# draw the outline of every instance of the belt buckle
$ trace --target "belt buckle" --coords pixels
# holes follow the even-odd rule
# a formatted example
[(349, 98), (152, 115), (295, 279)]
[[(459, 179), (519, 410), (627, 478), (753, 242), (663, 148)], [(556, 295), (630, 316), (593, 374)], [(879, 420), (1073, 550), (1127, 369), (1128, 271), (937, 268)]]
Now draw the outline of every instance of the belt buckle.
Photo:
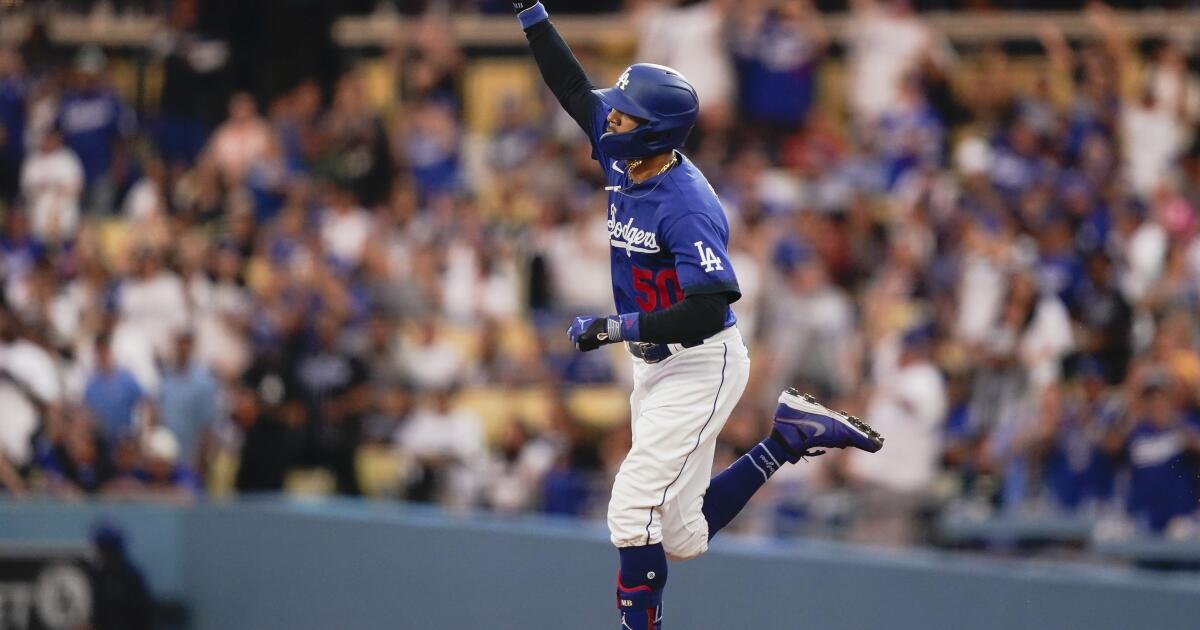
[(657, 363), (667, 357), (664, 356), (656, 356), (652, 357), (648, 355), (655, 347), (659, 345), (651, 342), (629, 342), (630, 353), (649, 364)]

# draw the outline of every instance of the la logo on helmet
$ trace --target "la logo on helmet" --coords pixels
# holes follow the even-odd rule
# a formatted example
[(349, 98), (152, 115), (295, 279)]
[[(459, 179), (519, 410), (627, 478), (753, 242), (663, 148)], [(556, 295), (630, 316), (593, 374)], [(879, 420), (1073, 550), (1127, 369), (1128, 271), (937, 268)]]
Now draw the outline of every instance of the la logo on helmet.
[(616, 87), (624, 91), (628, 85), (629, 81), (630, 69), (627, 68), (624, 72), (618, 79), (616, 83)]

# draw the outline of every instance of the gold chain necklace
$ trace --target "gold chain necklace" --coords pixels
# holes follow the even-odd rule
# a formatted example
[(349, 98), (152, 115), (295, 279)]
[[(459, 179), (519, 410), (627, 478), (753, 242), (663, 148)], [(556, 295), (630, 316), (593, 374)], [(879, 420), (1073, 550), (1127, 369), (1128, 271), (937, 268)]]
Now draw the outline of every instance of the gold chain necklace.
[[(652, 178), (656, 177), (664, 173), (677, 163), (677, 157), (673, 152), (671, 159), (656, 173), (641, 180), (635, 183), (640, 183)], [(632, 172), (636, 169), (643, 163), (643, 159), (627, 160), (627, 171), (632, 179), (633, 177)]]

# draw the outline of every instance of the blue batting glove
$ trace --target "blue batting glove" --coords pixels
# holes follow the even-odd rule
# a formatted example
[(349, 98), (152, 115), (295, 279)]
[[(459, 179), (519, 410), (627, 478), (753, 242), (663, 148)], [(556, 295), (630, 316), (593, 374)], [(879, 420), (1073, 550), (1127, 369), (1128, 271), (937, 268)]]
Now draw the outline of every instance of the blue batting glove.
[(595, 316), (577, 316), (566, 332), (577, 349), (581, 351), (590, 351), (611, 342), (608, 336), (608, 318)]
[(616, 316), (603, 317), (597, 316), (580, 316), (575, 318), (567, 332), (569, 337), (578, 350), (586, 352), (607, 344), (623, 341), (639, 341), (639, 325), (637, 312)]

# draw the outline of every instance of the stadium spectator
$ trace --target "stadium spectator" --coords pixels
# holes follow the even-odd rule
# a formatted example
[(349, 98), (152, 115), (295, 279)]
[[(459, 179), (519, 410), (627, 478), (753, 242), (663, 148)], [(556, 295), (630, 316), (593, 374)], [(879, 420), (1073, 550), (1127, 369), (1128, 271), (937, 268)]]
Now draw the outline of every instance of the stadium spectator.
[[(229, 409), (231, 418), (241, 431), (242, 443), (237, 485), (260, 490), (281, 488), (287, 471), (298, 464), (304, 446), (305, 408), (303, 403), (301, 385), (297, 379), (293, 357), (289, 349), (272, 346), (264, 349), (237, 382), (231, 386)], [(265, 455), (260, 450), (271, 451)], [(284, 439), (277, 440), (281, 433)]]
[(149, 244), (139, 248), (134, 254), (133, 273), (121, 283), (116, 295), (122, 327), (134, 330), (146, 337), (156, 356), (170, 357), (176, 337), (189, 327), (190, 310), (183, 282), (178, 275), (164, 265), (163, 253)]
[(464, 360), (458, 348), (448, 339), (436, 320), (431, 318), (416, 324), (401, 342), (401, 360), (406, 370), (407, 379), (419, 389), (429, 391), (445, 389), (461, 381), (465, 376)]
[(1115, 480), (1119, 454), (1114, 450), (1110, 436), (1117, 420), (1115, 402), (1110, 398), (1103, 398), (1103, 376), (1097, 363), (1089, 360), (1086, 367), (1081, 366), (1078, 373), (1082, 381), (1078, 386), (1081, 392), (1067, 392), (1068, 399), (1059, 414), (1047, 415), (1039, 437), (1044, 441), (1035, 446), (1035, 453), (1043, 454), (1044, 461), (1040, 466), (1045, 484), (1054, 500), (1061, 508), (1069, 511), (1082, 509), (1095, 513), (1105, 507), (1112, 499), (1116, 491)]
[(409, 168), (409, 174), (416, 183), (424, 200), (456, 191), (460, 186), (460, 132), (451, 105), (431, 99), (410, 105), (412, 109), (410, 115), (405, 117), (405, 125), (399, 128), (398, 138), (394, 143), (393, 150)]
[[(0, 126), (3, 130), (4, 142), (0, 145), (6, 166), (21, 164), (24, 155), (27, 96), (29, 79), (26, 74), (22, 58), (19, 52), (7, 47), (0, 47)], [(0, 199), (9, 199), (7, 195)]]
[(358, 204), (354, 193), (346, 187), (337, 186), (328, 194), (328, 204), (321, 216), (321, 234), (323, 249), (340, 263), (350, 268), (357, 267), (361, 261), (368, 237), (373, 229), (373, 222), (370, 214)]
[(766, 384), (767, 392), (781, 388), (774, 386), (786, 382), (816, 389), (825, 399), (846, 394), (844, 366), (851, 355), (856, 334), (853, 304), (843, 289), (832, 282), (824, 262), (813, 253), (798, 252), (798, 260), (788, 262), (781, 290), (769, 303), (764, 332), (770, 354), (770, 371), (778, 383)]
[(924, 56), (929, 55), (941, 61), (944, 57), (943, 44), (914, 11), (910, 0), (857, 0), (850, 3), (853, 9), (853, 18), (851, 36), (849, 82), (850, 108), (860, 125), (872, 125), (896, 103), (900, 102), (899, 95), (903, 81), (918, 65)]
[(74, 234), (78, 226), (80, 211), (80, 200), (83, 192), (84, 176), (83, 169), (79, 159), (71, 150), (63, 145), (59, 129), (50, 129), (44, 136), (38, 150), (26, 159), (21, 170), (21, 192), (25, 199), (30, 216), (32, 234), (41, 241), (50, 245), (57, 245), (69, 240)]
[(0, 122), (0, 206), (6, 209), (16, 200), (19, 189), (19, 174), (22, 169), (22, 160), (11, 156), (7, 150), (13, 141), (9, 135), (7, 129)]
[(135, 431), (135, 415), (145, 399), (144, 390), (129, 370), (116, 364), (110, 335), (102, 332), (96, 339), (94, 346), (96, 364), (84, 387), (83, 401), (87, 409), (96, 419), (106, 441), (111, 444), (116, 444), (132, 436)]
[(238, 187), (244, 180), (248, 169), (267, 153), (270, 142), (270, 129), (266, 123), (259, 115), (257, 106), (250, 94), (244, 92), (233, 95), (230, 99), (228, 107), (228, 118), (213, 133), (206, 151), (227, 187)]
[(146, 162), (144, 175), (135, 182), (126, 194), (123, 205), (124, 215), (134, 224), (145, 224), (165, 218), (169, 213), (169, 203), (166, 197), (169, 191), (166, 166), (160, 159), (153, 159)]
[(331, 107), (325, 118), (323, 126), (324, 146), (318, 171), (349, 189), (366, 205), (373, 206), (384, 201), (390, 191), (390, 179), (392, 168), (386, 133), (378, 116), (368, 103), (362, 78), (353, 74), (347, 74), (339, 79)]
[(394, 438), (396, 448), (402, 460), (409, 464), (405, 478), (404, 497), (412, 501), (441, 503), (459, 507), (472, 506), (480, 492), (483, 460), (486, 452), (480, 419), (473, 413), (454, 404), (454, 389), (445, 388), (426, 394), (412, 414), (397, 431)]
[(77, 155), (82, 164), (85, 184), (85, 206), (90, 213), (107, 214), (115, 204), (115, 199), (122, 175), (112, 170), (118, 165), (116, 159), (125, 136), (133, 131), (133, 114), (103, 76), (107, 66), (107, 57), (98, 47), (85, 47), (79, 51), (75, 63), (75, 73), (70, 86), (64, 90), (58, 103), (55, 125), (59, 128), (68, 147)]
[(19, 187), (18, 177), (23, 160), (25, 149), (25, 141), (26, 105), (28, 86), (20, 56), (15, 51), (5, 47), (0, 47), (0, 203), (6, 206), (14, 201)]
[(1018, 403), (1008, 407), (988, 437), (983, 458), (985, 467), (998, 477), (1001, 483), (999, 506), (1002, 510), (1014, 512), (1043, 502), (1042, 466), (1046, 451), (1047, 432), (1062, 422), (1062, 392), (1056, 385), (1023, 397)]
[(848, 453), (847, 472), (857, 491), (865, 494), (865, 505), (856, 536), (880, 542), (911, 543), (915, 534), (910, 530), (918, 509), (927, 501), (937, 475), (942, 445), (942, 425), (947, 405), (944, 378), (930, 359), (931, 335), (924, 327), (909, 329), (902, 337), (877, 344), (872, 367), (875, 386), (864, 414), (872, 419), (872, 426), (890, 436), (888, 452), (878, 459), (858, 456), (855, 452)]
[(535, 152), (539, 149), (542, 133), (527, 111), (515, 97), (508, 97), (500, 101), (498, 119), (490, 141), (489, 156), (497, 169), (503, 171), (516, 169), (534, 157)]
[(543, 512), (551, 514), (585, 517), (590, 506), (589, 499), (594, 497), (594, 484), (602, 463), (595, 436), (589, 433), (571, 413), (563, 399), (556, 397), (551, 404), (548, 426), (541, 436), (541, 440), (553, 450), (553, 459), (541, 480), (540, 505)]
[(1194, 423), (1184, 417), (1179, 408), (1173, 385), (1161, 375), (1149, 375), (1142, 381), (1140, 410), (1130, 428), (1125, 449), (1130, 467), (1129, 490), (1126, 505), (1129, 512), (1140, 524), (1156, 532), (1162, 532), (1177, 518), (1195, 513), (1198, 504), (1196, 454), (1200, 449), (1200, 436)]
[(127, 486), (123, 493), (137, 496), (186, 501), (198, 495), (202, 489), (202, 482), (192, 469), (180, 462), (180, 449), (178, 441), (169, 429), (160, 425), (146, 429), (141, 439), (138, 463), (130, 475), (123, 480)]
[(162, 56), (163, 72), (163, 84), (158, 105), (159, 119), (156, 140), (168, 169), (185, 168), (193, 163), (202, 150), (215, 118), (220, 116), (220, 107), (227, 93), (221, 85), (229, 56), (229, 46), (224, 42), (206, 39), (195, 29), (198, 17), (197, 2), (177, 2), (172, 4), (169, 19), (169, 30), (155, 42), (154, 52)]
[(97, 495), (115, 475), (115, 470), (109, 456), (109, 451), (96, 428), (84, 410), (78, 408), (69, 410), (64, 422), (56, 424), (43, 438), (51, 447), (40, 466), (49, 479), (51, 491), (64, 496), (75, 496), (80, 494)]
[(241, 432), (241, 445), (238, 457), (238, 466), (234, 486), (238, 492), (245, 493), (283, 491), (287, 471), (294, 461), (299, 443), (297, 432), (286, 424), (280, 408), (272, 408), (265, 404), (254, 389), (243, 387), (234, 391), (230, 405), (232, 419)]
[(446, 16), (437, 11), (427, 11), (419, 22), (416, 31), (415, 46), (406, 51), (402, 51), (407, 69), (403, 76), (403, 93), (407, 101), (415, 102), (429, 99), (457, 105), (460, 101), (459, 87), (466, 61), (455, 39), (454, 32)]
[(1133, 351), (1133, 311), (1128, 301), (1115, 286), (1116, 281), (1108, 257), (1101, 253), (1095, 253), (1088, 258), (1086, 265), (1086, 279), (1081, 286), (1080, 294), (1075, 301), (1076, 306), (1075, 319), (1082, 324), (1083, 333), (1079, 346), (1082, 351), (1095, 357), (1101, 364), (1111, 385), (1124, 382)]
[(36, 433), (44, 428), (44, 423), (62, 404), (62, 387), (53, 358), (40, 343), (36, 343), (28, 334), (22, 331), (20, 322), (6, 309), (0, 308), (0, 418), (0, 454), (4, 457), (6, 466), (21, 470), (34, 463), (33, 439)]
[(26, 483), (19, 473), (8, 460), (6, 454), (0, 453), (0, 489), (3, 489), (10, 497), (23, 498), (26, 494)]
[(764, 11), (733, 11), (731, 17), (734, 29), (733, 46), (738, 72), (740, 113), (753, 122), (764, 126), (760, 131), (766, 142), (777, 142), (785, 135), (798, 130), (816, 101), (816, 74), (820, 58), (829, 40), (820, 17), (810, 0), (789, 0)]
[(300, 355), (295, 368), (297, 381), (306, 409), (304, 463), (326, 469), (334, 476), (338, 493), (355, 495), (359, 493), (355, 456), (361, 433), (362, 420), (369, 401), (366, 365), (357, 357), (339, 348), (339, 321), (331, 314), (319, 315), (314, 325), (312, 347)]
[(695, 88), (701, 104), (700, 120), (698, 126), (700, 131), (724, 132), (732, 120), (737, 88), (724, 25), (737, 4), (729, 0), (706, 0), (685, 6), (673, 7), (669, 3), (653, 1), (639, 3), (637, 21), (641, 30), (636, 58), (643, 62), (657, 63), (675, 68), (691, 82)]
[[(1133, 192), (1144, 200), (1149, 198), (1162, 186), (1170, 183), (1176, 170), (1175, 163), (1188, 141), (1190, 134), (1186, 122), (1189, 116), (1187, 99), (1183, 98), (1188, 88), (1188, 73), (1171, 60), (1170, 48), (1165, 49), (1159, 59), (1166, 63), (1156, 66), (1147, 80), (1134, 75), (1134, 56), (1126, 36), (1115, 22), (1111, 9), (1099, 2), (1088, 6), (1086, 14), (1102, 38), (1107, 55), (1115, 65), (1113, 81), (1121, 101), (1120, 125), (1125, 153), (1126, 175)], [(1164, 80), (1174, 79), (1175, 85), (1164, 85)]]
[(488, 465), (488, 469), (484, 474), (483, 504), (493, 509), (502, 512), (526, 512), (535, 508), (539, 492), (539, 481), (545, 476), (558, 455), (555, 445), (532, 435), (523, 422), (515, 420), (508, 423), (496, 455)]
[(182, 333), (176, 337), (172, 356), (164, 362), (163, 376), (158, 393), (159, 420), (178, 440), (182, 461), (194, 470), (203, 470), (205, 446), (212, 438), (211, 434), (218, 419), (219, 407), (221, 403), (218, 383), (210, 368), (194, 359), (194, 342), (190, 333)]

